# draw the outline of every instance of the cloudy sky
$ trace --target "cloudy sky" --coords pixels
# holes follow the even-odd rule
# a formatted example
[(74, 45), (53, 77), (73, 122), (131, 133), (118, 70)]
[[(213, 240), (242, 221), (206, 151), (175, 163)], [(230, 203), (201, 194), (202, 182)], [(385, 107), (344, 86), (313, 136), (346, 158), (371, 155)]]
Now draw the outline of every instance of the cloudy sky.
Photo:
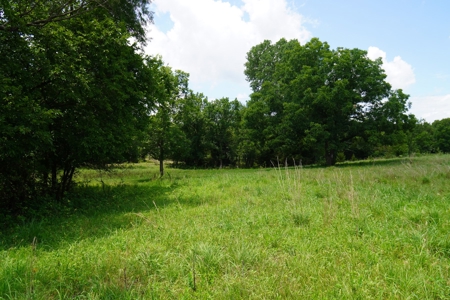
[(194, 91), (204, 93), (210, 100), (223, 97), (236, 98), (245, 103), (251, 91), (243, 73), (246, 54), (252, 47), (267, 39), (275, 42), (282, 38), (297, 39), (303, 44), (313, 37), (329, 43), (331, 47), (357, 48), (367, 50), (370, 58), (381, 57), (388, 80), (394, 88), (401, 88), (409, 95), (412, 106), (410, 112), (429, 122), (450, 117), (450, 1), (445, 0), (253, 0), (153, 0), (152, 9), (155, 13), (155, 24), (150, 26), (148, 35), (151, 39), (146, 48), (147, 54), (160, 54), (165, 62), (172, 67), (190, 73), (190, 86)]

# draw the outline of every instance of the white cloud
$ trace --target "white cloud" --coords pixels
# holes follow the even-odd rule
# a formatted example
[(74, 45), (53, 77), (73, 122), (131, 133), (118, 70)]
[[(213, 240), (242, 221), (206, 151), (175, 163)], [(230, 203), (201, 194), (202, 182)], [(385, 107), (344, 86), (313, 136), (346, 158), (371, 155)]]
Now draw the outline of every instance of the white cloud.
[(425, 119), (427, 122), (431, 122), (442, 119), (446, 118), (450, 118), (450, 94), (446, 95), (434, 96), (410, 97), (412, 105), (410, 112), (420, 119), (421, 118)]
[(386, 80), (391, 84), (394, 89), (405, 89), (416, 82), (414, 72), (412, 66), (403, 60), (400, 56), (396, 56), (393, 61), (387, 61), (386, 54), (387, 53), (376, 47), (369, 47), (367, 54), (369, 58), (374, 60), (381, 57), (383, 64), (382, 66), (386, 72), (387, 78)]
[(277, 41), (283, 37), (287, 39), (298, 39), (302, 44), (311, 38), (311, 33), (302, 25), (307, 21), (289, 6), (286, 0), (244, 0), (241, 7), (234, 6), (227, 2), (210, 0), (197, 0), (193, 1), (179, 0), (154, 0), (154, 8), (157, 13), (168, 13), (173, 23), (173, 28), (165, 33), (159, 30), (157, 24), (151, 26), (149, 35), (152, 39), (144, 51), (149, 54), (161, 54), (164, 61), (174, 68), (183, 70), (190, 73), (190, 81), (197, 84), (207, 84), (212, 87), (222, 86), (224, 82), (241, 86), (241, 91), (231, 95), (226, 94), (222, 95), (232, 98), (248, 93), (248, 84), (245, 84), (244, 67), (246, 55), (250, 48), (266, 39)]
[(248, 93), (239, 93), (236, 98), (242, 103), (244, 103), (250, 98)]

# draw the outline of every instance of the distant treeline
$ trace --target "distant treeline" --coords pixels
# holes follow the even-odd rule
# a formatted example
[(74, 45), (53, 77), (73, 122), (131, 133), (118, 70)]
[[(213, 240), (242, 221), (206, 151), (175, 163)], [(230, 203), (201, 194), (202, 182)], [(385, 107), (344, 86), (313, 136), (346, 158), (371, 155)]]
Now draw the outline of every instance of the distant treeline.
[[(161, 161), (170, 159), (177, 165), (196, 167), (212, 167), (235, 166), (244, 167), (269, 166), (278, 161), (293, 163), (333, 165), (337, 162), (372, 157), (388, 157), (418, 153), (450, 152), (450, 119), (435, 121), (431, 125), (409, 113), (408, 96), (401, 91), (392, 89), (381, 66), (381, 59), (371, 61), (364, 50), (339, 48), (332, 51), (327, 44), (315, 39), (302, 46), (298, 41), (282, 39), (273, 45), (269, 40), (255, 46), (248, 52), (245, 73), (253, 91), (245, 106), (236, 100), (231, 101), (227, 98), (209, 101), (201, 94), (196, 94), (187, 89), (186, 74), (180, 89), (188, 92), (178, 93), (152, 115), (150, 129), (142, 154), (151, 156)], [(180, 77), (180, 72), (173, 75)]]
[[(277, 114), (257, 111), (262, 103), (250, 101), (245, 106), (237, 100), (230, 101), (227, 97), (209, 102), (203, 94), (191, 93), (177, 100), (167, 124), (162, 127), (162, 110), (151, 116), (151, 125), (140, 153), (142, 157), (135, 157), (134, 162), (149, 156), (158, 160), (171, 160), (176, 167), (216, 168), (225, 167), (271, 167), (278, 162), (293, 164), (313, 164), (330, 165), (348, 160), (357, 160), (378, 157), (388, 158), (421, 153), (450, 153), (450, 118), (435, 121), (431, 124), (417, 119), (413, 115), (400, 113), (397, 120), (369, 120), (368, 125), (361, 122), (353, 122), (354, 127), (345, 127), (345, 131), (338, 133), (347, 138), (337, 141), (328, 140), (329, 133), (321, 130), (326, 126), (303, 119), (299, 122), (292, 121), (293, 116), (284, 111)], [(332, 146), (332, 160), (327, 161), (327, 148)], [(288, 102), (282, 104), (288, 107)]]

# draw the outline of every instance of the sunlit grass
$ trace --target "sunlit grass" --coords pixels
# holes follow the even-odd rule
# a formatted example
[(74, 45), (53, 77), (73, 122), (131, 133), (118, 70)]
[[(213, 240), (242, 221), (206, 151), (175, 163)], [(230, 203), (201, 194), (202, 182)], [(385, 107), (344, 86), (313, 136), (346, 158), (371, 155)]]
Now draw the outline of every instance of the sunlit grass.
[(86, 185), (67, 198), (66, 210), (59, 216), (44, 218), (16, 226), (1, 235), (0, 252), (0, 298), (9, 299), (153, 299), (272, 299), (347, 298), (450, 299), (450, 156), (429, 156), (410, 159), (346, 164), (330, 168), (279, 168), (244, 170), (186, 170), (168, 169), (169, 175), (160, 180), (156, 164), (142, 164), (125, 166), (113, 172), (102, 174), (88, 170), (81, 171), (77, 179)]

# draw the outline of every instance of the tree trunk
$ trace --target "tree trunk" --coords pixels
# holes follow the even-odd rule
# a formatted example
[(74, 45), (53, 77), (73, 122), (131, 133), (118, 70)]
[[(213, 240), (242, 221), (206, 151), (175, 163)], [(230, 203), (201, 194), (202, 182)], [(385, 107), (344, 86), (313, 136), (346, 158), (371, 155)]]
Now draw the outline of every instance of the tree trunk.
[(334, 150), (329, 149), (329, 144), (327, 140), (325, 143), (325, 154), (326, 164), (327, 166), (331, 166), (335, 165), (336, 161), (335, 152)]
[(163, 161), (161, 158), (159, 161), (160, 177), (164, 176), (164, 166)]
[(54, 195), (57, 195), (57, 168), (55, 163), (53, 163), (51, 167), (51, 173), (52, 171), (51, 178), (51, 189)]
[(160, 177), (163, 177), (164, 175), (164, 158), (165, 154), (164, 151), (165, 143), (164, 145), (164, 140), (161, 139), (159, 145), (159, 161)]
[(333, 166), (335, 163), (334, 153), (331, 151), (327, 153), (326, 154), (326, 162), (327, 166)]

